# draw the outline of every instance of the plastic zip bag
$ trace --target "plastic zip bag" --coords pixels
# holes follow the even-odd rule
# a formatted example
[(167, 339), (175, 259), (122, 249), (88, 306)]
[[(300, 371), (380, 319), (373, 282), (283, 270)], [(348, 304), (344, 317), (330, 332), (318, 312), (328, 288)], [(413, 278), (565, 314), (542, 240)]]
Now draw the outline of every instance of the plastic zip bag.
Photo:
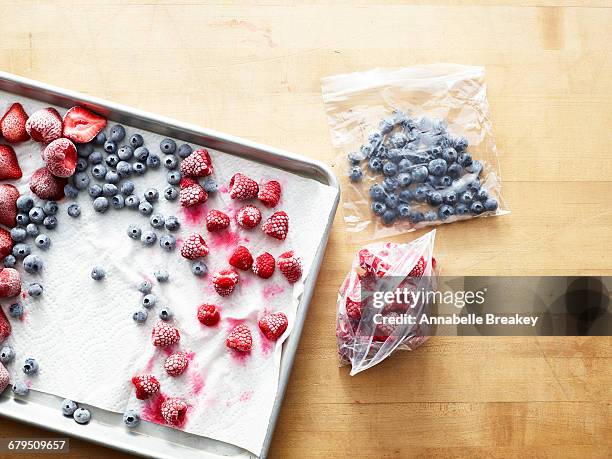
[(374, 243), (361, 248), (355, 256), (351, 269), (338, 292), (336, 331), (340, 365), (350, 364), (352, 368), (350, 374), (354, 375), (379, 363), (397, 350), (414, 350), (427, 339), (427, 330), (421, 325), (380, 323), (390, 318), (396, 318), (407, 314), (416, 318), (416, 323), (428, 306), (425, 302), (417, 301), (411, 304), (386, 301), (383, 305), (377, 304), (375, 292), (392, 292), (396, 289), (418, 291), (428, 290), (435, 287), (436, 271), (436, 262), (433, 256), (435, 229), (408, 244), (400, 244), (389, 242)]
[(328, 77), (322, 80), (322, 92), (334, 145), (339, 151), (337, 165), (342, 172), (344, 218), (349, 232), (361, 233), (357, 237), (363, 240), (390, 236), (428, 226), (481, 216), (501, 215), (509, 212), (502, 198), (496, 146), (494, 142), (484, 79), (484, 68), (451, 64), (434, 64), (397, 69), (380, 69)]

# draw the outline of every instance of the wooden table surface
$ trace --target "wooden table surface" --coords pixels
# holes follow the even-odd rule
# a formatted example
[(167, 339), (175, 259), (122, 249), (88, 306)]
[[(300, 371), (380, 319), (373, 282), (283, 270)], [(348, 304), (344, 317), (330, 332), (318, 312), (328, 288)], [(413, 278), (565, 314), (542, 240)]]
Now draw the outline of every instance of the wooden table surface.
[[(334, 157), (320, 91), (320, 77), (379, 66), (395, 67), (428, 62), (453, 62), (486, 66), (489, 100), (500, 157), (504, 195), (513, 214), (440, 227), (436, 251), (444, 273), (453, 275), (498, 274), (612, 274), (612, 180), (612, 39), (612, 2), (608, 0), (469, 0), (350, 2), (253, 1), (241, 6), (224, 2), (132, 0), (105, 2), (69, 1), (62, 7), (52, 1), (1, 1), (0, 69), (293, 151), (331, 163)], [(332, 233), (271, 450), (270, 457), (409, 457), (413, 456), (490, 457), (608, 457), (612, 456), (612, 338), (435, 338), (413, 353), (401, 353), (359, 376), (349, 377), (346, 368), (337, 368), (334, 328), (336, 292), (357, 246), (348, 240), (339, 214)], [(74, 439), (70, 456), (76, 458), (128, 456)], [(1, 437), (40, 436), (48, 433), (1, 419)]]

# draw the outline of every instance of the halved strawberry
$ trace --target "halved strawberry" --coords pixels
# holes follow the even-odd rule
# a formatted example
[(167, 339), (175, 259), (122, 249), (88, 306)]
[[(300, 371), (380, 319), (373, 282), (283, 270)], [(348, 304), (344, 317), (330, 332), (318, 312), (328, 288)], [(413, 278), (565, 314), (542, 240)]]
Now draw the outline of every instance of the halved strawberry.
[(26, 124), (28, 116), (23, 107), (20, 103), (13, 103), (9, 109), (4, 115), (0, 121), (0, 128), (2, 136), (10, 143), (16, 143), (28, 140), (30, 137), (26, 130)]
[(0, 224), (13, 228), (16, 224), (16, 219), (17, 211), (16, 202), (20, 195), (19, 191), (15, 186), (8, 184), (0, 184)]
[(107, 121), (104, 117), (100, 116), (81, 106), (75, 106), (68, 110), (64, 116), (63, 123), (63, 136), (77, 143), (86, 143), (92, 140), (105, 126)]
[(11, 179), (18, 179), (22, 177), (22, 171), (19, 164), (16, 154), (12, 147), (8, 145), (0, 145), (0, 180)]
[(43, 152), (42, 157), (51, 173), (57, 177), (64, 177), (64, 178), (72, 176), (75, 172), (77, 160), (77, 150), (75, 145), (69, 140), (65, 138), (60, 138), (50, 143)]
[(67, 179), (54, 176), (46, 167), (43, 167), (34, 172), (30, 180), (30, 190), (41, 199), (46, 200), (61, 200), (64, 196), (64, 188), (67, 183)]
[(62, 135), (62, 120), (60, 115), (55, 108), (50, 107), (38, 110), (31, 115), (26, 122), (26, 132), (31, 136), (34, 141), (44, 143), (49, 143), (61, 137)]
[(238, 246), (234, 251), (231, 256), (229, 260), (230, 265), (242, 270), (249, 270), (253, 263), (253, 258), (251, 254), (247, 248), (243, 246)]

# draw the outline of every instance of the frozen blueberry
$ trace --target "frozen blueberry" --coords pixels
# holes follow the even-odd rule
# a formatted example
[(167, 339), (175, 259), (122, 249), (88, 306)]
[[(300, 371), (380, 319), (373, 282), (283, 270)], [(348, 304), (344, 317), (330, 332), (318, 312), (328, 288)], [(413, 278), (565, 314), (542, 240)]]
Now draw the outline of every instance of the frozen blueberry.
[(412, 183), (412, 178), (411, 174), (407, 173), (400, 173), (397, 178), (400, 186), (406, 188), (404, 187), (408, 187)]
[(211, 177), (206, 177), (204, 180), (203, 186), (206, 192), (210, 194), (211, 193), (216, 193), (218, 190), (218, 185), (215, 180)]
[(193, 150), (191, 146), (188, 144), (182, 144), (178, 149), (178, 156), (183, 159), (187, 157), (191, 154)]
[(387, 118), (382, 120), (381, 120), (379, 124), (379, 128), (380, 132), (384, 135), (389, 133), (393, 130), (394, 124), (393, 120), (391, 118)]
[(94, 152), (94, 148), (93, 144), (89, 143), (84, 143), (86, 144), (78, 144), (76, 145), (78, 157), (82, 159), (86, 159)]
[(412, 181), (416, 183), (420, 183), (425, 182), (428, 176), (428, 169), (427, 167), (420, 165), (422, 166), (417, 166), (412, 169), (411, 171)]
[(368, 142), (373, 145), (375, 145), (379, 143), (382, 139), (382, 134), (379, 132), (373, 131), (375, 132), (371, 132), (368, 136)]
[(138, 209), (140, 203), (140, 199), (135, 195), (130, 195), (125, 198), (125, 203), (128, 208), (133, 209)]
[(154, 275), (157, 281), (161, 283), (167, 282), (169, 278), (169, 274), (167, 270), (163, 269), (160, 269), (154, 273)]
[(129, 181), (125, 181), (125, 182), (121, 184), (120, 189), (121, 194), (125, 196), (128, 196), (132, 194), (135, 188), (135, 186), (133, 182)]
[(94, 166), (93, 167), (91, 171), (91, 172), (94, 177), (98, 179), (103, 179), (109, 170), (102, 164), (98, 164)]
[(427, 211), (426, 211), (423, 216), (424, 217), (424, 221), (431, 222), (436, 220), (437, 219), (437, 215), (435, 211), (431, 210)]
[(86, 171), (89, 165), (88, 161), (84, 158), (78, 158), (76, 165), (76, 172), (82, 172)]
[(129, 143), (131, 147), (136, 148), (140, 147), (144, 144), (144, 140), (141, 134), (133, 134), (129, 139)]
[(150, 293), (151, 293), (152, 287), (151, 283), (149, 281), (145, 280), (138, 285), (138, 291), (146, 295)]
[(441, 220), (445, 220), (454, 214), (454, 208), (449, 205), (444, 204), (439, 207), (438, 211), (438, 215), (440, 219)]
[(388, 209), (383, 213), (382, 218), (383, 222), (385, 225), (389, 225), (393, 224), (393, 223), (397, 217), (397, 212), (394, 210)]
[(165, 156), (163, 160), (164, 166), (166, 169), (173, 170), (177, 168), (178, 166), (178, 157), (175, 155), (172, 154)]
[(103, 279), (107, 276), (106, 275), (104, 268), (100, 266), (96, 266), (92, 268), (91, 274), (90, 274), (92, 279), (98, 281)]
[(157, 300), (157, 297), (153, 294), (148, 294), (143, 297), (142, 302), (142, 306), (148, 309), (152, 308), (156, 304)]
[(434, 159), (428, 163), (428, 170), (429, 174), (439, 177), (443, 176), (447, 170), (447, 164), (445, 160), (441, 159)]
[(43, 268), (43, 262), (41, 258), (37, 255), (32, 254), (25, 257), (23, 261), (23, 265), (24, 269), (27, 273), (34, 274), (39, 273)]
[(24, 213), (18, 213), (16, 216), (16, 221), (17, 225), (21, 226), (25, 226), (29, 224), (30, 222), (30, 220), (28, 214)]
[(412, 162), (409, 159), (405, 158), (400, 160), (398, 164), (398, 168), (400, 173), (409, 173), (413, 166)]
[(3, 266), (6, 268), (12, 268), (16, 266), (16, 259), (14, 255), (10, 254), (3, 259)]
[(492, 198), (487, 198), (483, 203), (484, 210), (490, 212), (496, 211), (498, 207), (498, 203), (496, 199)]
[(466, 171), (470, 173), (474, 173), (475, 174), (480, 175), (481, 172), (483, 168), (483, 165), (481, 161), (475, 160), (474, 160), (471, 165), (466, 167)]
[(424, 215), (422, 212), (418, 211), (412, 211), (414, 212), (410, 212), (408, 219), (408, 220), (414, 225), (421, 223), (424, 219)]
[(167, 230), (170, 231), (177, 231), (180, 227), (180, 223), (176, 216), (168, 216), (165, 221), (165, 225)]
[(107, 140), (104, 144), (103, 149), (109, 154), (114, 154), (117, 150), (117, 145), (115, 141), (111, 140)]
[(125, 129), (122, 125), (118, 124), (115, 125), (111, 127), (109, 137), (112, 141), (118, 142), (122, 141), (125, 137), (126, 134)]
[(31, 283), (28, 287), (28, 295), (32, 297), (39, 297), (43, 292), (43, 287), (38, 283)]
[(160, 151), (161, 151), (165, 154), (171, 154), (175, 153), (176, 149), (176, 145), (175, 141), (169, 138), (164, 138), (160, 143)]
[(140, 239), (142, 232), (140, 228), (136, 225), (130, 225), (128, 228), (127, 233), (130, 238), (135, 239)]
[(457, 160), (458, 154), (457, 156), (457, 151), (453, 148), (446, 148), (442, 153), (442, 159), (446, 160), (447, 165), (453, 163)]
[(157, 229), (162, 228), (164, 227), (165, 221), (163, 215), (159, 214), (155, 214), (150, 217), (150, 223), (152, 227)]
[(454, 208), (454, 213), (457, 215), (466, 215), (470, 213), (468, 206), (464, 203), (459, 202), (461, 203), (456, 204)]
[(455, 179), (459, 178), (462, 172), (462, 168), (459, 164), (455, 163), (453, 163), (448, 167), (447, 171), (447, 175), (453, 179)]
[(391, 177), (396, 175), (398, 171), (398, 167), (395, 163), (391, 162), (386, 162), (383, 167), (383, 174), (386, 176)]
[(394, 193), (389, 193), (386, 198), (384, 202), (387, 208), (390, 209), (396, 209), (399, 204), (400, 203), (398, 195)]
[(468, 141), (466, 137), (462, 136), (458, 137), (456, 137), (453, 142), (454, 147), (457, 152), (462, 152), (467, 149), (468, 145)]
[(203, 276), (207, 273), (208, 269), (206, 264), (200, 261), (194, 261), (191, 266), (191, 270), (194, 275), (199, 277)]
[(46, 229), (51, 230), (55, 229), (57, 227), (58, 221), (57, 217), (53, 215), (49, 216), (46, 216), (43, 221), (43, 225)]
[(107, 198), (102, 196), (97, 198), (93, 201), (93, 207), (96, 212), (102, 213), (106, 212), (109, 206), (109, 202)]
[(171, 235), (164, 235), (160, 237), (159, 243), (162, 248), (168, 251), (171, 251), (175, 249), (176, 245), (176, 239)]
[(166, 321), (170, 320), (173, 316), (173, 312), (167, 307), (162, 307), (159, 313), (159, 315), (160, 319)]
[(406, 190), (402, 190), (399, 194), (399, 197), (400, 201), (406, 203), (410, 203), (414, 198), (412, 190), (408, 189), (404, 189)]
[(73, 417), (75, 421), (79, 424), (85, 424), (89, 423), (91, 418), (91, 414), (90, 411), (84, 408), (79, 408), (73, 413)]
[(47, 249), (49, 248), (51, 244), (51, 240), (48, 235), (44, 234), (41, 234), (36, 237), (35, 242), (36, 246), (42, 249)]
[(30, 375), (34, 374), (38, 371), (39, 367), (38, 363), (35, 359), (30, 357), (31, 358), (26, 358), (22, 369), (24, 373)]
[(386, 206), (383, 202), (375, 201), (372, 204), (372, 210), (376, 215), (380, 215), (382, 216), (386, 210)]
[(13, 246), (12, 253), (17, 259), (23, 259), (29, 255), (30, 255), (31, 251), (30, 245), (22, 243), (18, 243)]
[(117, 175), (121, 178), (124, 178), (129, 176), (132, 172), (132, 165), (126, 161), (121, 161), (117, 164), (116, 171)]
[(27, 212), (34, 207), (34, 201), (32, 197), (30, 196), (22, 195), (17, 199), (16, 204), (18, 210), (25, 212)]
[(141, 241), (144, 245), (149, 246), (153, 245), (156, 241), (157, 239), (157, 235), (155, 232), (151, 231), (144, 231), (141, 236)]
[(164, 191), (164, 196), (166, 200), (171, 201), (175, 201), (179, 196), (179, 192), (176, 188), (172, 186), (168, 186)]
[(103, 161), (103, 157), (102, 153), (98, 151), (94, 151), (89, 157), (89, 162), (93, 165), (97, 165), (102, 163)]
[(139, 323), (143, 323), (147, 320), (148, 316), (148, 313), (146, 309), (142, 308), (141, 308), (134, 312), (132, 317), (135, 322)]
[(118, 209), (122, 209), (125, 205), (125, 199), (122, 195), (118, 194), (114, 196), (113, 195), (110, 201), (113, 208)]
[(18, 319), (22, 317), (24, 312), (24, 308), (21, 304), (17, 303), (16, 303), (9, 305), (9, 315), (13, 318)]
[(80, 216), (81, 214), (81, 210), (79, 205), (77, 204), (70, 204), (72, 205), (68, 206), (67, 211), (68, 215), (74, 218), (76, 218)]
[(14, 242), (24, 242), (27, 236), (27, 233), (25, 229), (21, 227), (15, 227), (10, 230), (10, 234), (11, 238)]
[(366, 158), (360, 153), (354, 152), (350, 152), (347, 156), (348, 161), (351, 166), (359, 165), (362, 160)]
[(402, 148), (408, 143), (408, 139), (404, 133), (401, 132), (397, 132), (392, 135), (391, 135), (389, 139), (389, 143), (395, 148)]
[(29, 215), (30, 222), (31, 221), (38, 224), (43, 222), (45, 215), (44, 211), (41, 207), (37, 206), (30, 209), (28, 216)]
[(145, 201), (144, 201), (139, 204), (138, 209), (141, 214), (147, 216), (151, 215), (153, 211), (153, 207), (149, 202)]
[(171, 185), (177, 185), (179, 184), (182, 177), (180, 172), (178, 171), (169, 171), (167, 174), (167, 182)]
[(27, 236), (31, 237), (35, 237), (39, 234), (39, 230), (37, 225), (33, 223), (28, 223), (25, 228)]
[(145, 198), (148, 202), (155, 202), (157, 201), (159, 197), (159, 193), (157, 189), (153, 188), (150, 188), (146, 190), (144, 194)]
[(488, 193), (485, 189), (481, 188), (475, 193), (474, 198), (476, 200), (480, 201), (484, 203), (489, 197)]
[(480, 181), (477, 177), (476, 178), (470, 179), (467, 184), (467, 190), (471, 192), (474, 195), (478, 192), (481, 186)]
[(391, 192), (395, 190), (399, 187), (399, 181), (394, 177), (386, 177), (383, 181), (382, 185), (385, 191), (387, 192)]
[(371, 171), (375, 172), (379, 172), (382, 171), (383, 167), (383, 161), (378, 158), (371, 158), (368, 162), (368, 167)]
[(147, 148), (143, 146), (142, 146), (135, 149), (134, 154), (135, 158), (139, 160), (140, 161), (146, 161), (149, 155), (149, 152)]
[(445, 192), (442, 197), (443, 199), (443, 203), (450, 206), (454, 206), (459, 200), (457, 193), (452, 191), (448, 191), (450, 192)]
[(470, 206), (470, 212), (476, 215), (478, 215), (484, 212), (484, 207), (482, 203), (478, 201), (474, 201)]
[(385, 155), (388, 160), (396, 164), (398, 164), (402, 159), (401, 153), (400, 150), (396, 149), (391, 149), (387, 151)]
[(438, 146), (435, 146), (431, 148), (430, 152), (434, 159), (435, 158), (442, 158), (443, 156), (443, 149)]
[(29, 387), (22, 381), (16, 381), (12, 386), (12, 390), (15, 395), (22, 396), (26, 396), (29, 392)]
[(118, 188), (115, 184), (109, 183), (105, 183), (102, 188), (103, 192), (103, 195), (109, 197), (114, 196), (119, 193), (118, 192)]
[(94, 198), (101, 196), (103, 194), (103, 190), (101, 186), (97, 184), (92, 184), (89, 188), (88, 192), (91, 197)]
[(140, 422), (140, 415), (134, 410), (127, 410), (123, 415), (123, 419), (124, 425), (125, 423), (127, 427), (132, 428), (136, 427)]
[(465, 168), (466, 167), (470, 166), (472, 163), (472, 158), (470, 154), (466, 153), (461, 153), (463, 154), (459, 155), (457, 160), (458, 164), (459, 164)]
[(124, 161), (128, 161), (132, 158), (134, 153), (132, 147), (127, 145), (124, 145), (118, 149), (117, 154), (120, 160)]
[(145, 164), (140, 162), (134, 162), (132, 166), (133, 172), (137, 175), (143, 175), (146, 171), (147, 168)]
[(453, 181), (452, 180), (448, 175), (443, 175), (445, 176), (440, 177), (438, 181), (440, 187), (445, 188), (447, 188), (451, 186)]
[(405, 204), (400, 204), (398, 207), (398, 213), (400, 218), (404, 219), (408, 219), (410, 215), (411, 211), (411, 209), (409, 205)]
[(369, 194), (370, 192), (370, 197), (375, 201), (383, 201), (385, 197), (385, 190), (382, 185), (379, 184), (375, 184), (370, 187)]
[(64, 399), (62, 403), (62, 411), (63, 415), (68, 416), (72, 416), (77, 409), (78, 409), (78, 404), (73, 401), (69, 399)]
[(461, 193), (459, 197), (459, 199), (462, 203), (467, 204), (471, 203), (473, 199), (473, 196), (471, 192), (469, 191), (464, 191), (466, 192)]
[(59, 209), (57, 202), (53, 201), (46, 201), (43, 206), (43, 210), (46, 215), (56, 215)]
[(148, 168), (154, 169), (158, 168), (160, 165), (161, 161), (158, 155), (154, 154), (149, 154), (149, 155), (146, 160), (146, 164)]
[(75, 199), (78, 195), (79, 191), (74, 185), (70, 184), (66, 184), (64, 187), (64, 193), (67, 198), (71, 199)]
[(106, 173), (104, 178), (105, 182), (109, 183), (110, 184), (117, 184), (120, 180), (120, 178), (117, 172), (111, 170)]
[(435, 191), (431, 191), (427, 196), (427, 202), (432, 206), (437, 206), (443, 203), (443, 199), (442, 195), (439, 192)]
[(363, 175), (363, 170), (358, 166), (354, 166), (350, 169), (349, 173), (349, 177), (352, 182), (358, 182), (362, 180), (364, 173)]
[(108, 167), (116, 167), (120, 160), (117, 154), (111, 154), (106, 157), (105, 161)]
[(418, 185), (414, 191), (413, 195), (415, 200), (419, 202), (425, 202), (430, 191), (430, 188), (426, 185), (424, 185), (420, 184), (422, 185)]
[(0, 350), (0, 361), (1, 363), (6, 364), (10, 363), (14, 360), (15, 356), (15, 353), (12, 347), (8, 345), (4, 345)]

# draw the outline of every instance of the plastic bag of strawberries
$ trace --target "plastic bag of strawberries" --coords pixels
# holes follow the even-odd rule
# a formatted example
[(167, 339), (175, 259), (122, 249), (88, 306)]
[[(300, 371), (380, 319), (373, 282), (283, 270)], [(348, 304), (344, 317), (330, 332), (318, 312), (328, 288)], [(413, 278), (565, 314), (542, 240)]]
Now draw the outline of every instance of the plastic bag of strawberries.
[(435, 229), (410, 243), (402, 244), (387, 242), (374, 243), (361, 248), (356, 254), (350, 271), (342, 284), (338, 294), (336, 331), (340, 365), (351, 365), (350, 375), (354, 375), (379, 363), (397, 350), (413, 350), (419, 346), (427, 339), (428, 331), (427, 327), (419, 324), (420, 319), (430, 306), (423, 298), (408, 292), (424, 292), (435, 288), (437, 274), (436, 261), (433, 256)]

